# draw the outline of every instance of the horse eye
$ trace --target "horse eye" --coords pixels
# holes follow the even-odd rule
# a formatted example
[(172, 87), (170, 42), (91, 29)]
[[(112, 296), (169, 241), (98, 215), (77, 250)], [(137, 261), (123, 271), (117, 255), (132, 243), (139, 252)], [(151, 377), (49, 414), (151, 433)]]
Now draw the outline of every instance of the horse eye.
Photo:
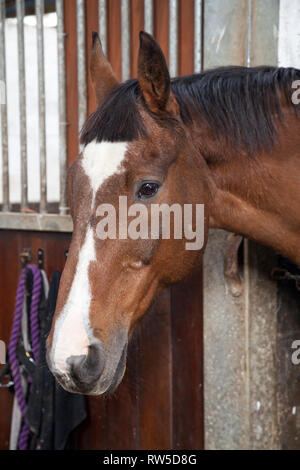
[(157, 192), (159, 188), (159, 184), (157, 183), (152, 182), (148, 182), (142, 184), (137, 193), (138, 198), (141, 199), (149, 198), (154, 196)]

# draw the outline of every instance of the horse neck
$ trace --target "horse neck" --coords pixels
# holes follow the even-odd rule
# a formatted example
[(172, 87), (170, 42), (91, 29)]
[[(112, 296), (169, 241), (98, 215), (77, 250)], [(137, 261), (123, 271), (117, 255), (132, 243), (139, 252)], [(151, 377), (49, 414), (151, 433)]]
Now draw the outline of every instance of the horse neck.
[[(279, 129), (278, 139), (272, 150), (261, 152), (255, 155), (248, 155), (246, 151), (234, 149), (223, 141), (216, 143), (216, 139), (211, 140), (208, 132), (200, 141), (205, 142), (205, 147), (200, 144), (199, 149), (200, 153), (205, 156), (210, 183), (210, 226), (225, 229), (232, 232), (241, 234), (260, 243), (270, 246), (279, 252), (300, 264), (300, 213), (299, 209), (300, 199), (300, 159), (298, 154), (300, 146), (299, 121), (292, 113), (286, 120), (287, 127), (280, 124)], [(198, 128), (196, 132), (198, 143), (201, 132)]]

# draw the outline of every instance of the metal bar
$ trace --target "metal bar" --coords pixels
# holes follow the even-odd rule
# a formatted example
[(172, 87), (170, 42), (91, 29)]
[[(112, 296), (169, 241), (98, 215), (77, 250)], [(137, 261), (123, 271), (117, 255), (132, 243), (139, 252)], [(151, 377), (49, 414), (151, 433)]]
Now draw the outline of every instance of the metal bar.
[(67, 127), (66, 104), (66, 75), (65, 52), (65, 39), (66, 35), (64, 27), (64, 0), (56, 0), (57, 26), (57, 42), (58, 64), (58, 97), (59, 119), (59, 151), (60, 173), (60, 199), (59, 210), (61, 215), (66, 214), (68, 209), (67, 205), (66, 186), (67, 158)]
[(153, 35), (153, 0), (144, 0), (144, 28), (146, 32)]
[(251, 65), (251, 50), (252, 30), (252, 0), (248, 0), (247, 10), (247, 57), (246, 59), (247, 63), (247, 67), (250, 67)]
[(26, 92), (25, 69), (24, 46), (24, 0), (16, 0), (17, 25), (18, 47), (18, 61), (19, 83), (19, 102), (20, 124), (20, 133), (21, 167), (21, 209), (26, 208), (28, 204), (28, 187), (27, 164), (27, 136), (26, 113)]
[(72, 232), (73, 230), (72, 218), (68, 215), (50, 214), (45, 213), (41, 214), (36, 213), (34, 214), (30, 213), (4, 212), (0, 212), (0, 229), (23, 230), (45, 231), (66, 232)]
[(47, 207), (47, 186), (46, 163), (46, 136), (45, 113), (45, 79), (44, 56), (44, 31), (43, 27), (44, 5), (44, 0), (36, 0), (35, 7), (37, 26), (37, 46), (38, 68), (38, 91), (39, 125), (39, 145), (40, 167), (40, 212), (45, 212)]
[(174, 77), (178, 75), (178, 0), (169, 0), (169, 65), (170, 77)]
[(101, 41), (104, 54), (107, 55), (107, 0), (98, 0), (98, 9), (99, 27), (99, 31), (100, 39)]
[(6, 71), (5, 48), (5, 2), (1, 2), (0, 7), (0, 83), (1, 87), (0, 94), (0, 102), (1, 124), (2, 150), (2, 178), (3, 200), (3, 211), (7, 211), (10, 209), (9, 194), (9, 171), (8, 148), (8, 140), (7, 117), (7, 103), (6, 80)]
[(122, 80), (124, 81), (130, 79), (130, 7), (129, 0), (121, 0), (121, 39), (122, 61)]
[(203, 0), (194, 0), (194, 73), (200, 73), (203, 67), (203, 59), (202, 61), (203, 50)]
[(76, 4), (77, 24), (77, 63), (78, 85), (78, 119), (79, 133), (86, 119), (87, 111), (87, 95), (86, 72), (86, 57), (85, 50), (86, 52), (85, 35), (85, 0), (76, 0)]

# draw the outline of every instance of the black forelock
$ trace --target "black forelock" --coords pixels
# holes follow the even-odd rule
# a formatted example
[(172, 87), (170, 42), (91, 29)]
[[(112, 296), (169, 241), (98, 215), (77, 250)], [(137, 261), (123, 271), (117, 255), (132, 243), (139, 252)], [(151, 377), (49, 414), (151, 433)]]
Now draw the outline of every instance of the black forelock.
[(94, 113), (88, 118), (81, 132), (81, 143), (85, 145), (96, 139), (97, 142), (105, 141), (112, 142), (128, 142), (139, 138), (146, 135), (146, 131), (137, 104), (137, 98), (141, 95), (137, 80), (129, 80), (114, 87)]

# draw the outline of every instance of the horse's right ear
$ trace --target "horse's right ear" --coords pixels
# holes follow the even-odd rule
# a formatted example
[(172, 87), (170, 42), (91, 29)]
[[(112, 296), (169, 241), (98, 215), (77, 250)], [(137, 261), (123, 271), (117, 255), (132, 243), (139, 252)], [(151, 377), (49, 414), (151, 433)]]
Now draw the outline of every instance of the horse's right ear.
[(140, 33), (140, 45), (138, 59), (138, 81), (146, 106), (153, 112), (157, 114), (167, 111), (173, 113), (178, 113), (178, 105), (171, 91), (171, 84), (169, 72), (163, 52), (158, 44), (151, 35), (142, 31)]
[(98, 33), (94, 32), (92, 34), (92, 44), (90, 60), (90, 71), (93, 85), (98, 105), (100, 105), (104, 98), (112, 89), (118, 82), (118, 81), (112, 69), (111, 65), (105, 56), (102, 47), (100, 39)]

